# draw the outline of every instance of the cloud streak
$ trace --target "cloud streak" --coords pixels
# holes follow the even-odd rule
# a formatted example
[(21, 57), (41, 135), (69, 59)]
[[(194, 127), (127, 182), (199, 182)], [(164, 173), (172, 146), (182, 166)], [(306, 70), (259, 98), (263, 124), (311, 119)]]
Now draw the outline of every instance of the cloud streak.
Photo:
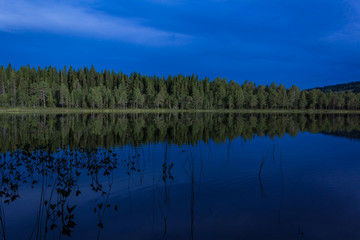
[(36, 2), (31, 3), (22, 1), (0, 1), (0, 31), (12, 32), (27, 31), (36, 31), (75, 35), (96, 38), (116, 40), (144, 45), (153, 45), (157, 46), (185, 44), (191, 41), (192, 37), (185, 34), (175, 32), (167, 31), (144, 25), (138, 20), (128, 19), (114, 16), (98, 11), (78, 6), (61, 3), (47, 2)]
[(360, 38), (360, 5), (359, 1), (355, 0), (350, 0), (348, 1), (349, 9), (347, 12), (347, 16), (348, 20), (347, 24), (340, 30), (329, 36), (328, 39), (331, 41), (338, 41), (348, 43), (353, 43), (357, 44), (359, 42)]

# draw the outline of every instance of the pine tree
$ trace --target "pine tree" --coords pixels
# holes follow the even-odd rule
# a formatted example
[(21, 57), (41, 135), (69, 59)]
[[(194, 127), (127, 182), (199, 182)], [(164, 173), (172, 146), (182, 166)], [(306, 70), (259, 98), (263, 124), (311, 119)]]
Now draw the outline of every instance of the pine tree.
[(70, 96), (68, 88), (66, 84), (62, 83), (60, 86), (59, 93), (60, 98), (59, 101), (59, 105), (62, 107), (68, 107), (70, 100)]
[(268, 92), (269, 90), (268, 102), (268, 106), (271, 108), (277, 108), (279, 103), (278, 98), (279, 100), (277, 88), (275, 83), (273, 82), (270, 86)]
[(117, 88), (116, 88), (114, 93), (117, 106), (121, 107), (122, 108), (126, 108), (127, 103), (128, 99), (125, 87), (124, 85), (121, 85)]
[(45, 107), (46, 107), (47, 100), (51, 91), (47, 82), (43, 81), (42, 81), (38, 83), (33, 85), (33, 90), (34, 92), (37, 96), (38, 101), (41, 102), (42, 106)]
[(267, 106), (267, 102), (268, 92), (267, 94), (265, 86), (262, 86), (262, 85), (258, 87), (257, 92), (257, 98), (260, 110), (261, 109), (266, 108)]
[(250, 108), (256, 108), (257, 104), (258, 104), (258, 100), (256, 95), (251, 95), (250, 97), (250, 101), (249, 102)]
[(300, 95), (299, 104), (299, 108), (301, 109), (305, 109), (308, 103), (307, 104), (306, 91), (304, 90), (302, 91), (301, 91)]
[(142, 107), (142, 104), (143, 106), (145, 100), (144, 95), (143, 95), (138, 87), (135, 87), (131, 100), (132, 105), (137, 109), (138, 107)]
[(300, 89), (296, 86), (292, 86), (287, 92), (288, 102), (288, 106), (291, 108), (297, 108), (297, 104), (299, 100), (300, 94)]
[(96, 108), (94, 107), (101, 108), (103, 107), (103, 101), (101, 92), (101, 88), (99, 87), (91, 87), (89, 91), (88, 100), (90, 104), (91, 108)]

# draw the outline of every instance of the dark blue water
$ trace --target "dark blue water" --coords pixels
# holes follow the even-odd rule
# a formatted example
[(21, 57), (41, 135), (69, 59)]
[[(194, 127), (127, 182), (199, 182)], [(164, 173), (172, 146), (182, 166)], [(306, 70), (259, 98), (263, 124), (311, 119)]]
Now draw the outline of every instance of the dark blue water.
[(3, 238), (10, 239), (195, 239), (360, 239), (360, 141), (347, 136), (352, 132), (347, 131), (346, 137), (339, 137), (339, 129), (333, 134), (322, 132), (312, 133), (307, 129), (292, 137), (287, 132), (273, 136), (254, 134), (250, 139), (240, 136), (217, 143), (209, 137), (191, 144), (173, 144), (170, 139), (160, 142), (135, 145), (92, 146), (92, 152), (86, 149), (61, 146), (39, 150), (23, 147), (13, 151), (6, 151), (1, 155), (2, 193), (1, 217)]

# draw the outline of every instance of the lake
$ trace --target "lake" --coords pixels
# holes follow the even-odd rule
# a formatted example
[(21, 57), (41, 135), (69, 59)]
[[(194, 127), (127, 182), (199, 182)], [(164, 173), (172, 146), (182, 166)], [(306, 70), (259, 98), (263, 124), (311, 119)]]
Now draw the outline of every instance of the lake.
[(0, 201), (0, 232), (3, 239), (327, 239), (360, 239), (360, 115), (276, 114), (258, 114), (170, 113), (166, 114), (130, 114), (0, 115)]

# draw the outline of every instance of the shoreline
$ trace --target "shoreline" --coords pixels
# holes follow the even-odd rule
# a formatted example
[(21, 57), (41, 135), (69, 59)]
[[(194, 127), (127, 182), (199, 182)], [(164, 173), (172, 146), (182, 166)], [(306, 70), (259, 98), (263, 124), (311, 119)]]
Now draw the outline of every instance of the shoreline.
[(0, 108), (0, 114), (80, 114), (103, 113), (239, 113), (250, 114), (254, 113), (273, 114), (333, 114), (360, 114), (360, 110), (333, 110), (307, 109), (303, 110), (283, 109), (134, 109), (130, 108), (126, 109), (96, 109), (74, 108)]

